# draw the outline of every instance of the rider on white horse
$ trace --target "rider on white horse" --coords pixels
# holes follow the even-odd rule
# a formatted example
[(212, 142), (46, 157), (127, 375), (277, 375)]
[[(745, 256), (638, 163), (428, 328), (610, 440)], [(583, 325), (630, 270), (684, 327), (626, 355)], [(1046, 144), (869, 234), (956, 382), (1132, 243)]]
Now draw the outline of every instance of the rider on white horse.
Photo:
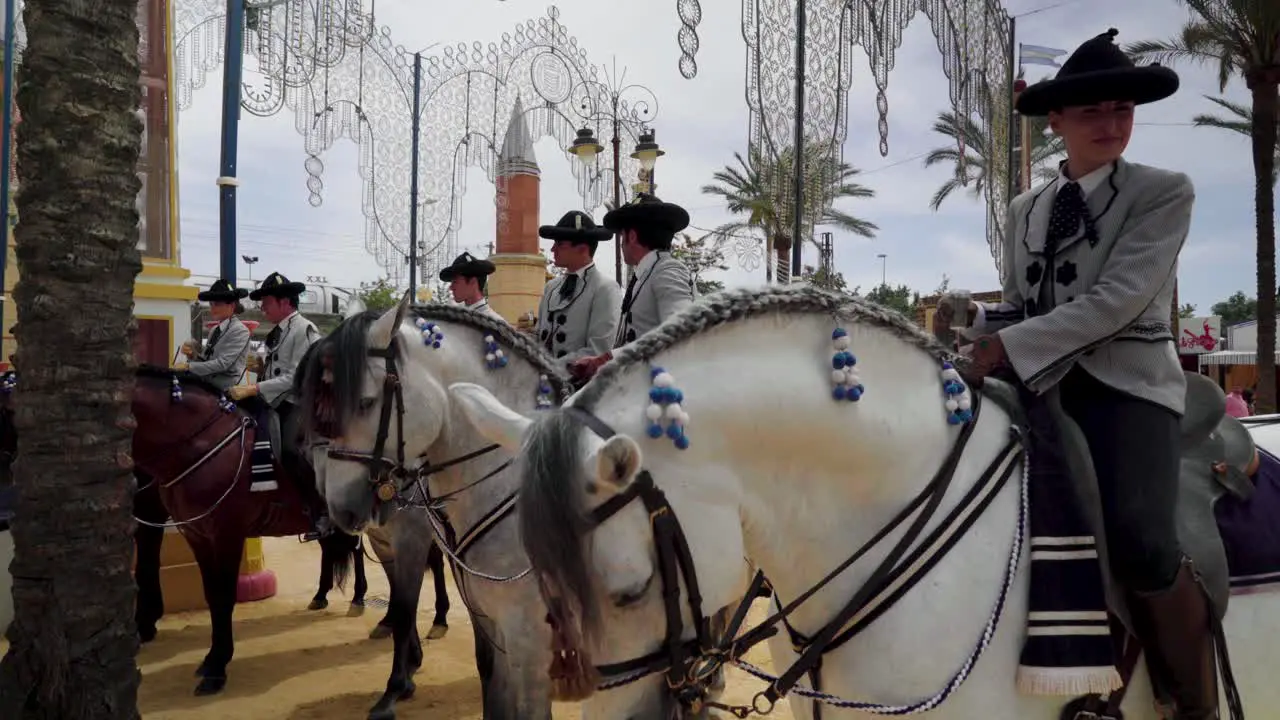
[[(1164, 99), (1178, 90), (1178, 75), (1160, 66), (1137, 67), (1114, 43), (1114, 28), (1082, 44), (1054, 78), (1031, 86), (1017, 99), (1017, 111), (1027, 116), (1048, 116), (1051, 129), (1064, 139), (1068, 156), (1056, 179), (1015, 198), (1009, 208), (1001, 304), (971, 304), (966, 334), (974, 338), (974, 374), (980, 377), (1007, 367), (1035, 394), (1059, 387), (1062, 406), (1086, 436), (1098, 480), (1113, 575), (1127, 589), (1136, 632), (1147, 653), (1149, 667), (1176, 706), (1176, 719), (1218, 718), (1214, 646), (1207, 598), (1180, 548), (1175, 526), (1179, 463), (1179, 420), (1184, 411), (1186, 382), (1178, 360), (1169, 319), (1178, 256), (1188, 232), (1195, 191), (1187, 175), (1128, 162), (1122, 156), (1132, 133), (1135, 106)], [(949, 327), (952, 314), (943, 302), (938, 323)]]
[[(605, 227), (618, 233), (623, 259), (633, 270), (622, 301), (621, 314), (613, 349), (623, 346), (656, 327), (694, 301), (696, 291), (689, 269), (671, 253), (674, 236), (688, 226), (690, 219), (687, 211), (676, 204), (664, 202), (652, 195), (641, 192), (635, 200), (606, 214), (603, 221)], [(603, 354), (582, 358), (568, 367), (578, 381), (589, 379), (599, 367), (612, 358), (612, 350)]]

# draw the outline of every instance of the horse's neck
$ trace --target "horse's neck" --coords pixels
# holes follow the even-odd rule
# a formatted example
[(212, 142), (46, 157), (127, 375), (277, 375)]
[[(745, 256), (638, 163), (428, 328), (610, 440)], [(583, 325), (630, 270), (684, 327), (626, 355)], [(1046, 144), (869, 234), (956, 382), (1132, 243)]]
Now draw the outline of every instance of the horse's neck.
[[(451, 467), (431, 479), (431, 492), (437, 496), (455, 492), (479, 481), (473, 488), (459, 492), (448, 505), (447, 513), (456, 530), (463, 532), (516, 489), (519, 476), (510, 468), (495, 473), (503, 464), (512, 462), (512, 455), (502, 448), (497, 448)], [(507, 406), (527, 415), (533, 410), (540, 373), (525, 361), (511, 356), (509, 366), (491, 370), (479, 354), (481, 338), (475, 332), (467, 332), (465, 343), (475, 342), (476, 352), (456, 341), (449, 354), (435, 357), (430, 371), (445, 388), (456, 382), (470, 382), (485, 387)], [(439, 437), (429, 450), (429, 458), (433, 463), (440, 464), (486, 448), (492, 445), (472, 424), (460, 408), (451, 402), (445, 402), (449, 409)], [(453, 331), (460, 341), (463, 331)]]
[[(642, 440), (647, 465), (666, 490), (671, 484), (662, 477), (669, 472), (676, 486), (668, 493), (704, 507), (709, 495), (697, 487), (715, 476), (733, 476), (735, 488), (724, 484), (720, 502), (738, 502), (745, 552), (754, 565), (764, 570), (785, 602), (808, 589), (866, 542), (925, 487), (943, 461), (960, 429), (947, 424), (939, 365), (932, 357), (881, 330), (848, 327), (866, 393), (858, 403), (832, 399), (830, 323), (806, 318), (785, 327), (749, 333), (722, 333), (668, 352), (656, 364), (668, 369), (684, 394), (691, 447), (686, 451), (673, 450), (671, 441), (646, 439), (642, 412), (648, 383), (647, 369), (631, 376), (619, 393), (631, 399), (627, 403), (611, 392), (614, 427)], [(896, 533), (796, 614), (799, 626), (814, 630), (848, 599), (900, 534)], [(945, 514), (971, 480), (958, 478), (938, 514)], [(724, 535), (709, 533), (703, 540), (716, 547)], [(759, 346), (764, 336), (772, 347), (763, 353)], [(715, 358), (734, 358), (731, 369)], [(972, 442), (970, 454), (984, 452)]]

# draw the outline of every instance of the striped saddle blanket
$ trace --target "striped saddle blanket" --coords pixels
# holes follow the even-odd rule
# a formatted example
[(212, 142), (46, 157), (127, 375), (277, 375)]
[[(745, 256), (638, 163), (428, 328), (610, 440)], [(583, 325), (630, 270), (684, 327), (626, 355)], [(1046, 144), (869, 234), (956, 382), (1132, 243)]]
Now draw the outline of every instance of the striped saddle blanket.
[(272, 435), (278, 435), (278, 430), (273, 427), (273, 423), (278, 424), (279, 420), (265, 403), (259, 403), (256, 407), (247, 408), (255, 425), (254, 441), (249, 460), (251, 467), (251, 492), (264, 492), (275, 491), (279, 488), (275, 468), (276, 453), (273, 448)]

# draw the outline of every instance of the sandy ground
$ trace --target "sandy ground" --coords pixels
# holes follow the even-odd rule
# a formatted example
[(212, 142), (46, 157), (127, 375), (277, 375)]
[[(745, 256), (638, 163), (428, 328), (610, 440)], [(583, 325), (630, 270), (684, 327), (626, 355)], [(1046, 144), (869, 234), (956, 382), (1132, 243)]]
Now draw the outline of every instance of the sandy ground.
[[(236, 656), (229, 668), (229, 683), (223, 694), (210, 698), (195, 698), (193, 672), (207, 650), (209, 622), (207, 613), (178, 613), (162, 619), (157, 640), (143, 647), (138, 659), (143, 675), (138, 707), (145, 718), (160, 720), (246, 720), (363, 719), (384, 688), (391, 664), (391, 640), (368, 640), (367, 633), (382, 616), (385, 609), (370, 606), (361, 617), (348, 617), (348, 601), (336, 591), (329, 593), (330, 609), (317, 612), (306, 611), (318, 577), (319, 549), (314, 543), (301, 544), (291, 537), (264, 540), (267, 566), (278, 574), (280, 592), (274, 599), (237, 606), (235, 617)], [(398, 717), (407, 720), (480, 720), (481, 716), (480, 686), (474, 663), (473, 637), (467, 616), (450, 578), (450, 632), (444, 639), (424, 643), (424, 666), (416, 676), (417, 696), (398, 705)], [(729, 672), (729, 700), (746, 703), (764, 684), (733, 668)], [(386, 580), (380, 567), (366, 560), (370, 597), (387, 598)], [(430, 579), (424, 585), (419, 624), (424, 632), (429, 627), (433, 603)], [(579, 719), (577, 705), (556, 705), (553, 715), (558, 720)], [(751, 661), (767, 667), (768, 653), (763, 646), (748, 656)], [(785, 720), (793, 718), (787, 707), (779, 706), (770, 717)], [(765, 604), (757, 602), (752, 623), (763, 618)]]

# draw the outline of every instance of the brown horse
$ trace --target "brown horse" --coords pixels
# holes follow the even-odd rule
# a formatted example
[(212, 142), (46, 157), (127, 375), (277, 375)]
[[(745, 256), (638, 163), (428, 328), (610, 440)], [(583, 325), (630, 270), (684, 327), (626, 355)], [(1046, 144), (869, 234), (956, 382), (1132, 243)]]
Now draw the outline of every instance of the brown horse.
[[(220, 692), (227, 682), (226, 668), (235, 651), (231, 623), (236, 597), (236, 587), (245, 540), (250, 537), (277, 537), (304, 534), (312, 528), (309, 515), (319, 511), (307, 507), (297, 484), (285, 474), (279, 462), (274, 462), (273, 482), (264, 488), (254, 486), (254, 445), (268, 436), (249, 414), (229, 401), (218, 388), (193, 375), (144, 365), (138, 369), (132, 408), (137, 424), (132, 445), (136, 469), (153, 481), (161, 502), (192, 549), (201, 573), (205, 596), (211, 615), (211, 648), (196, 672), (200, 679), (195, 694), (204, 695)], [(334, 532), (320, 539), (338, 588), (344, 585), (359, 538)]]
[[(165, 613), (160, 582), (160, 552), (166, 525), (176, 527), (189, 544), (200, 568), (206, 602), (211, 614), (211, 648), (197, 671), (197, 695), (215, 694), (226, 686), (226, 667), (235, 652), (231, 624), (244, 541), (250, 537), (299, 535), (312, 528), (297, 485), (274, 463), (275, 490), (251, 493), (251, 453), (261, 432), (246, 412), (228, 401), (220, 390), (194, 375), (144, 365), (138, 369), (132, 409), (137, 424), (132, 447), (138, 484), (134, 502), (137, 551), (135, 577), (139, 591), (134, 614), (141, 641), (148, 642), (156, 636), (156, 623)], [(344, 586), (352, 558), (358, 550), (358, 538), (339, 532), (320, 537), (323, 561), (329, 564), (321, 575), (340, 588)], [(18, 452), (11, 405), (15, 377), (0, 380), (0, 471), (5, 473)]]

